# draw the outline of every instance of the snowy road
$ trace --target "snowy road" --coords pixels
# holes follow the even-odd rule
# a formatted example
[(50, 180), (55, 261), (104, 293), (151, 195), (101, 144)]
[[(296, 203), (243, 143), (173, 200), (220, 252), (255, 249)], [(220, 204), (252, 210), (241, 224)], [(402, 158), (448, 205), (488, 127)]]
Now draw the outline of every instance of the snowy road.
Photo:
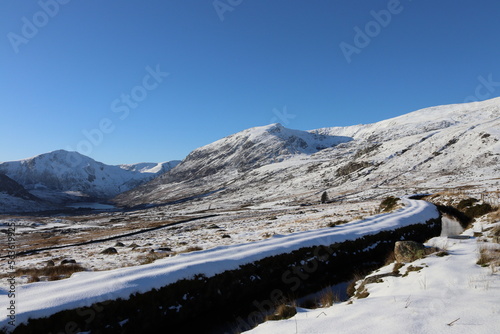
[[(277, 235), (266, 240), (238, 245), (222, 246), (207, 250), (178, 255), (174, 257), (162, 259), (150, 264), (107, 271), (74, 273), (71, 278), (58, 281), (32, 283), (16, 287), (16, 298), (9, 298), (7, 289), (0, 290), (0, 306), (4, 311), (15, 299), (16, 311), (16, 324), (27, 321), (29, 317), (36, 318), (48, 316), (63, 310), (93, 305), (91, 304), (119, 298), (127, 299), (133, 293), (144, 292), (170, 284), (184, 278), (189, 278), (196, 274), (202, 273), (209, 277), (228, 270), (236, 269), (241, 265), (302, 248), (320, 245), (328, 245), (338, 242), (355, 239), (384, 230), (390, 230), (418, 223), (423, 223), (431, 219), (440, 217), (436, 207), (428, 202), (403, 198), (405, 207), (392, 213), (378, 215), (361, 220), (334, 227), (290, 234), (285, 236)], [(5, 310), (0, 317), (0, 328), (6, 326), (8, 319)]]

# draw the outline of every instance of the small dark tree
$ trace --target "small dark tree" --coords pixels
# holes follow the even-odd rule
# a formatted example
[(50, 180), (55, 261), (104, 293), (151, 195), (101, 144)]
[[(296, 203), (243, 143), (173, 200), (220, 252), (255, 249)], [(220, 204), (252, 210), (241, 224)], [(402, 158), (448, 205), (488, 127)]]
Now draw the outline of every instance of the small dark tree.
[(328, 195), (326, 191), (324, 192), (323, 193), (321, 197), (321, 203), (323, 204), (327, 203), (328, 199)]

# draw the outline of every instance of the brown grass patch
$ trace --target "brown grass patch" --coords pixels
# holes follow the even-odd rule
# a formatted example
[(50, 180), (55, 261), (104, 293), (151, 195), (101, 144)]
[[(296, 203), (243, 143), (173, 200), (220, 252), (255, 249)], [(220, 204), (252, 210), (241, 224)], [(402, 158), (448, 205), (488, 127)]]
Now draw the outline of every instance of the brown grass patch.
[(359, 273), (355, 273), (353, 277), (346, 290), (347, 295), (351, 297), (356, 295), (356, 283), (359, 281), (364, 279), (365, 275), (363, 275)]
[(338, 225), (342, 225), (347, 223), (350, 221), (346, 220), (336, 220), (338, 221), (330, 222), (327, 224), (327, 227), (334, 227)]
[(394, 265), (392, 272), (395, 274), (399, 274), (399, 270), (405, 265), (403, 263), (399, 263), (397, 261)]
[(191, 246), (180, 252), (181, 253), (187, 253), (196, 251), (200, 251), (204, 249), (203, 248), (198, 246)]
[(362, 290), (361, 288), (360, 290), (356, 292), (355, 297), (359, 299), (363, 299), (368, 297), (369, 296), (369, 292), (367, 291), (365, 286), (364, 285)]
[(477, 262), (477, 264), (485, 267), (490, 265), (495, 267), (499, 265), (500, 265), (500, 249), (484, 246), (479, 249), (479, 258)]
[(325, 290), (324, 290), (320, 296), (319, 299), (319, 303), (321, 307), (327, 307), (331, 306), (335, 303), (340, 301), (340, 299), (338, 295), (333, 289), (329, 288)]
[(35, 282), (39, 281), (42, 276), (48, 277), (48, 281), (58, 280), (70, 277), (73, 273), (78, 272), (85, 271), (87, 270), (78, 264), (67, 264), (65, 265), (50, 266), (42, 268), (27, 268), (17, 269), (15, 273), (15, 277), (24, 276), (24, 275), (28, 276), (28, 282)]
[(409, 273), (414, 271), (417, 272), (423, 269), (423, 267), (421, 266), (416, 266), (410, 265), (407, 269), (406, 273), (401, 276), (405, 277), (408, 276)]
[[(497, 210), (490, 213), (489, 213), (487, 217), (488, 221), (492, 223), (500, 221), (500, 208), (497, 208)], [(498, 231), (500, 232), (500, 226), (497, 226)]]
[(158, 259), (164, 258), (170, 255), (168, 254), (170, 253), (155, 253), (157, 252), (151, 253), (151, 252), (146, 255), (139, 255), (137, 258), (137, 259), (141, 265), (148, 264), (153, 262)]
[(277, 306), (273, 314), (266, 316), (265, 321), (272, 321), (288, 319), (295, 315), (297, 312), (295, 303), (287, 304), (289, 303), (284, 303)]

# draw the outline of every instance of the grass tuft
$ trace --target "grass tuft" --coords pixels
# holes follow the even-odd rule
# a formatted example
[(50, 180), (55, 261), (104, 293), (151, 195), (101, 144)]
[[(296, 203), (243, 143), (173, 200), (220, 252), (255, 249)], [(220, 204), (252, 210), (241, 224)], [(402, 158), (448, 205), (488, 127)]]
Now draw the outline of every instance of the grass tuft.
[(476, 264), (486, 267), (490, 265), (494, 267), (500, 265), (500, 249), (487, 247), (481, 247), (479, 250), (479, 258)]
[(66, 264), (64, 265), (50, 266), (42, 268), (17, 269), (14, 276), (28, 276), (28, 282), (36, 282), (40, 281), (40, 277), (45, 275), (48, 279), (50, 281), (58, 280), (70, 277), (73, 273), (87, 270), (81, 266), (77, 264)]
[(388, 196), (390, 197), (386, 197), (381, 203), (379, 207), (380, 211), (383, 212), (389, 212), (393, 210), (396, 206), (399, 200), (400, 199), (392, 196)]
[(295, 303), (287, 304), (289, 303), (284, 303), (277, 306), (273, 314), (266, 316), (265, 321), (274, 321), (288, 319), (295, 315), (297, 312)]
[(327, 288), (329, 289), (324, 290), (320, 296), (318, 302), (318, 303), (321, 307), (327, 307), (331, 306), (335, 303), (340, 301), (340, 299), (338, 295), (332, 288)]

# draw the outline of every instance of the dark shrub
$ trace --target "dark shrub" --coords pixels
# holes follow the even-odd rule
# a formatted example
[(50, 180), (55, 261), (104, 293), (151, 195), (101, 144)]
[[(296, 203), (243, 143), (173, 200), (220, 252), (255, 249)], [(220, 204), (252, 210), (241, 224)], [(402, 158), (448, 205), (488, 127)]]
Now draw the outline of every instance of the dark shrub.
[(457, 209), (462, 210), (462, 211), (467, 208), (472, 206), (474, 203), (478, 202), (478, 200), (474, 198), (467, 198), (469, 199), (464, 199), (459, 202), (457, 206)]
[(470, 217), (473, 218), (479, 217), (491, 212), (494, 211), (490, 204), (486, 203), (482, 203), (484, 204), (473, 205), (475, 206), (470, 207), (465, 210), (465, 214)]
[(399, 200), (400, 199), (392, 196), (388, 196), (390, 197), (386, 197), (381, 203), (380, 206), (380, 210), (383, 212), (389, 212), (394, 209), (394, 208), (397, 204)]

